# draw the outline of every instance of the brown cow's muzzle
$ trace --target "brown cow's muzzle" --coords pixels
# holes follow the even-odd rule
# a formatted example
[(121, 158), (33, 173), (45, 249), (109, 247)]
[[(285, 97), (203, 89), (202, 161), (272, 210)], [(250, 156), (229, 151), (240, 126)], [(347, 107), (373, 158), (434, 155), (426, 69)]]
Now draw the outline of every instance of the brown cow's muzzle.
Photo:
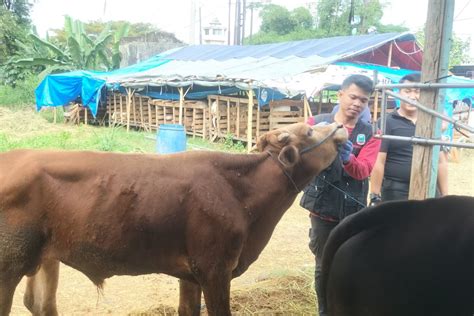
[(323, 144), (327, 141), (332, 138), (334, 138), (334, 141), (338, 144), (345, 142), (348, 138), (348, 134), (346, 130), (343, 126), (336, 123), (332, 123), (327, 126), (327, 127), (331, 127), (331, 131), (322, 139), (318, 142), (314, 144), (304, 148), (300, 151), (300, 155), (302, 155), (318, 147)]

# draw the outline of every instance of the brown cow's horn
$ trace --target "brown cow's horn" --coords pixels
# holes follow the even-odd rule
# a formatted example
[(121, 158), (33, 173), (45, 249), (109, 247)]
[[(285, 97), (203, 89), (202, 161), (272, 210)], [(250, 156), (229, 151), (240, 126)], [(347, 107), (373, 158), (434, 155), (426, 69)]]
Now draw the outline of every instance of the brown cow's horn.
[(291, 135), (287, 132), (282, 132), (284, 133), (279, 134), (277, 139), (279, 143), (280, 142), (286, 143), (288, 140), (290, 136)]

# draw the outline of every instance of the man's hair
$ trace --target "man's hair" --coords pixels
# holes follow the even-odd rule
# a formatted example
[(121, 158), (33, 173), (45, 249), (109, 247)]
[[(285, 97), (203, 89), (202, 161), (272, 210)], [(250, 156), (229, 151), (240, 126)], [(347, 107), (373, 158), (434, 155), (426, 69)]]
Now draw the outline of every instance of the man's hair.
[(472, 106), (472, 103), (471, 98), (467, 97), (463, 99), (462, 102), (470, 106), (471, 104)]
[(341, 90), (344, 90), (348, 88), (353, 84), (354, 84), (368, 94), (372, 94), (374, 87), (373, 81), (368, 77), (363, 75), (359, 75), (355, 74), (357, 75), (352, 75), (346, 78), (343, 82), (341, 86)]
[(421, 81), (421, 75), (418, 73), (411, 73), (404, 76), (400, 79), (399, 83), (403, 83), (407, 81), (411, 82), (418, 83)]

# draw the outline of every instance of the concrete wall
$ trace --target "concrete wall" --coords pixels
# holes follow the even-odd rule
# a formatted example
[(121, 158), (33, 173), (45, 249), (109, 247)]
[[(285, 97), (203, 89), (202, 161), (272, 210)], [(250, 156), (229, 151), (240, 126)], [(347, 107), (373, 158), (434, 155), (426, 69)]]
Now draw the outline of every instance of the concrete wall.
[(185, 44), (176, 38), (174, 34), (163, 32), (154, 32), (141, 37), (129, 37), (123, 38), (120, 46), (120, 50), (122, 57), (120, 68), (141, 62), (157, 54), (173, 48), (184, 46)]

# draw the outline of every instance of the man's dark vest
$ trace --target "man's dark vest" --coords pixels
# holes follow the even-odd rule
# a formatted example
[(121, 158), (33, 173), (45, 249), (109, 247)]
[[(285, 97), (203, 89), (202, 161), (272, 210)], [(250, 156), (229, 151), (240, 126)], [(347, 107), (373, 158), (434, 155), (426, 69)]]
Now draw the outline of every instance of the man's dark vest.
[[(306, 186), (300, 204), (304, 208), (318, 215), (323, 219), (338, 221), (351, 214), (356, 212), (364, 207), (367, 201), (368, 187), (368, 179), (360, 180), (355, 179), (345, 172), (339, 157), (336, 157), (332, 164)], [(355, 126), (349, 138), (352, 143), (356, 145), (357, 136), (362, 133), (365, 137), (365, 144), (369, 141), (372, 136), (372, 128), (369, 124), (359, 120)], [(330, 114), (324, 114), (313, 117), (315, 124), (322, 122), (326, 122), (330, 123), (334, 122), (334, 115)], [(357, 157), (360, 151), (363, 146), (359, 147), (354, 146), (352, 153)], [(359, 201), (361, 205), (352, 199)], [(334, 186), (340, 189), (333, 188)]]

